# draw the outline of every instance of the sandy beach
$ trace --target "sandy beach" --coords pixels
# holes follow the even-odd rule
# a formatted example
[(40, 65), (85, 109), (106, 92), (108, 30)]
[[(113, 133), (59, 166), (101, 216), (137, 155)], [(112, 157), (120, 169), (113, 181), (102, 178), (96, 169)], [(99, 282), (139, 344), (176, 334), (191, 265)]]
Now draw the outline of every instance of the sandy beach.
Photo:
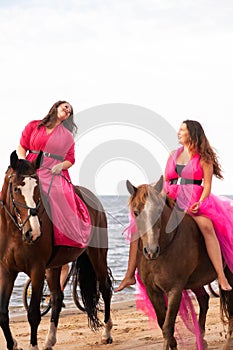
[[(113, 327), (112, 331), (113, 343), (106, 345), (101, 344), (100, 337), (102, 331), (94, 333), (88, 328), (86, 315), (75, 309), (68, 310), (63, 309), (61, 314), (57, 337), (57, 343), (54, 347), (54, 350), (85, 350), (96, 349), (117, 350), (140, 349), (150, 350), (151, 349), (157, 350), (162, 349), (162, 335), (159, 328), (152, 328), (150, 323), (145, 315), (138, 310), (136, 310), (134, 301), (129, 301), (125, 302), (117, 303), (112, 304), (112, 313)], [(210, 298), (210, 307), (207, 318), (206, 337), (208, 344), (208, 349), (215, 350), (221, 349), (224, 343), (226, 334), (226, 328), (222, 325), (219, 315), (219, 298)], [(29, 326), (25, 315), (11, 317), (10, 323), (13, 334), (17, 341), (19, 346), (24, 350), (28, 349), (29, 343)], [(177, 327), (182, 334), (182, 342), (180, 339), (179, 349), (186, 350), (196, 349), (194, 336), (180, 325), (181, 320), (177, 319)], [(42, 318), (38, 334), (39, 349), (42, 349), (44, 340), (46, 336), (49, 322), (49, 314)], [(0, 346), (1, 350), (6, 350), (5, 340), (1, 331), (0, 336)]]

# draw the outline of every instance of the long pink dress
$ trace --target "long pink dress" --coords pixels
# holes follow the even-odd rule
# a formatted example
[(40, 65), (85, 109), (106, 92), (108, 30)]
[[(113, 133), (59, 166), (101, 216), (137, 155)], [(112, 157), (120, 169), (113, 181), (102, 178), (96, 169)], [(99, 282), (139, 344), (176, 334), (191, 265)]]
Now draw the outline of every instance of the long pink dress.
[[(233, 273), (233, 201), (226, 197), (222, 196), (217, 196), (210, 194), (201, 204), (197, 215), (203, 215), (211, 219), (213, 223), (220, 245), (223, 256), (229, 268)], [(164, 188), (168, 196), (176, 200), (176, 202), (180, 209), (187, 210), (191, 205), (199, 200), (203, 190), (202, 185), (192, 183), (188, 184), (174, 184), (172, 180), (178, 179), (180, 177), (177, 172), (177, 159), (184, 147), (180, 147), (174, 154), (169, 157), (165, 170), (165, 176), (166, 180), (164, 184)], [(179, 315), (188, 329), (195, 333), (198, 350), (203, 349), (200, 331), (197, 320), (195, 310), (190, 299), (188, 291), (183, 291), (181, 303), (179, 311)], [(156, 315), (147, 294), (144, 286), (136, 270), (137, 287), (136, 302), (137, 308), (143, 311), (151, 320), (156, 320)], [(200, 154), (195, 154), (181, 172), (181, 178), (188, 180), (203, 180), (203, 170), (200, 161)], [(124, 232), (127, 240), (133, 240), (138, 238), (135, 217), (130, 214), (130, 223)], [(180, 341), (184, 341), (176, 328)]]
[[(61, 245), (83, 247), (87, 247), (90, 236), (91, 225), (88, 211), (84, 203), (76, 194), (73, 189), (68, 170), (62, 170), (61, 174), (57, 175), (52, 175), (51, 168), (62, 161), (61, 159), (56, 159), (52, 157), (44, 155), (41, 166), (38, 170), (38, 174), (42, 188), (44, 205), (53, 223), (54, 231), (54, 245)], [(54, 129), (50, 134), (47, 134), (45, 126), (41, 126), (38, 130), (38, 125), (40, 121), (36, 120), (27, 124), (21, 135), (20, 144), (27, 151), (42, 151), (57, 155), (73, 164), (75, 162), (74, 139), (72, 133), (61, 124)], [(26, 158), (32, 162), (38, 154), (29, 153)]]
[[(208, 197), (201, 202), (197, 215), (202, 215), (210, 218), (213, 223), (214, 228), (219, 241), (223, 256), (229, 268), (233, 273), (233, 201), (225, 196), (217, 196), (211, 193)], [(176, 199), (176, 202), (181, 209), (186, 210), (194, 203), (199, 200), (203, 190), (203, 186), (195, 184), (171, 184), (171, 180), (179, 177), (176, 171), (177, 161), (178, 156), (182, 151), (184, 147), (180, 147), (174, 154), (169, 157), (165, 170), (165, 177), (166, 179), (164, 187), (167, 193), (171, 198)], [(196, 180), (203, 180), (203, 170), (200, 161), (200, 155), (198, 153), (192, 157), (188, 163), (183, 169), (180, 176), (185, 179)]]

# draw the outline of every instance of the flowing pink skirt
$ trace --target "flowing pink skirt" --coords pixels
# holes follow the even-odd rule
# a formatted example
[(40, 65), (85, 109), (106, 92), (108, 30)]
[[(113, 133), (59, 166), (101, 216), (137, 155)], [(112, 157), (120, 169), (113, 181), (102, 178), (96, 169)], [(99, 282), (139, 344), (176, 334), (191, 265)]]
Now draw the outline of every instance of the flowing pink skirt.
[(45, 208), (49, 214), (53, 224), (54, 232), (54, 245), (65, 245), (79, 247), (83, 248), (87, 246), (89, 241), (91, 229), (91, 223), (89, 213), (85, 204), (74, 191), (73, 186), (67, 177), (59, 175), (51, 176), (50, 169), (42, 168), (38, 170), (39, 177), (41, 182)]

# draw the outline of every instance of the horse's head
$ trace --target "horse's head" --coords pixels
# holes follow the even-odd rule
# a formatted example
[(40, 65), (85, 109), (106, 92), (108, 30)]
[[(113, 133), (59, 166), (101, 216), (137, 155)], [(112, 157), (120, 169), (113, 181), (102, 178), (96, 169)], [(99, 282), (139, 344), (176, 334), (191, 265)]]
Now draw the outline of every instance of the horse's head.
[(40, 198), (39, 181), (36, 172), (40, 165), (41, 154), (39, 154), (35, 162), (30, 162), (26, 160), (18, 158), (16, 151), (14, 151), (10, 157), (10, 165), (7, 170), (2, 192), (2, 205), (5, 210), (5, 214), (8, 222), (17, 227), (20, 232), (21, 230), (23, 240), (29, 243), (35, 242), (41, 235), (40, 224), (38, 214), (41, 201)]
[(163, 186), (163, 177), (161, 176), (160, 180), (154, 185), (150, 185), (146, 184), (135, 187), (127, 180), (127, 189), (131, 195), (130, 200), (130, 210), (134, 215), (136, 219), (136, 223), (139, 235), (142, 241), (143, 248), (143, 252), (144, 256), (148, 259), (155, 259), (159, 256), (160, 250), (160, 245), (159, 241), (162, 223), (161, 220), (161, 216), (165, 203), (165, 197), (161, 194)]

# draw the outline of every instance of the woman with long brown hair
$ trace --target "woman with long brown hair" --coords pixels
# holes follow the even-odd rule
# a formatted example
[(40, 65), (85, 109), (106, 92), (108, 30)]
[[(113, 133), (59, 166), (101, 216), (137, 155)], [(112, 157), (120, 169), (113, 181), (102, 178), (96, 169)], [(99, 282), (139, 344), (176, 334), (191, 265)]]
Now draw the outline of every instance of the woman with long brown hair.
[(39, 151), (43, 151), (42, 165), (38, 170), (38, 174), (41, 186), (42, 198), (46, 209), (53, 223), (54, 231), (54, 245), (60, 245), (86, 247), (88, 244), (91, 228), (89, 214), (85, 205), (74, 191), (68, 170), (75, 163), (75, 146), (74, 137), (77, 131), (77, 127), (74, 122), (72, 106), (66, 101), (57, 101), (51, 108), (46, 116), (41, 120), (33, 120), (27, 124), (22, 133), (18, 150), (18, 154), (19, 158), (25, 158), (32, 162), (37, 156)]
[[(191, 215), (198, 225), (203, 235), (209, 257), (216, 271), (220, 288), (225, 291), (233, 290), (224, 274), (221, 251), (229, 268), (233, 271), (233, 241), (231, 237), (233, 233), (232, 215), (230, 218), (225, 214), (230, 211), (233, 215), (233, 202), (224, 197), (219, 196), (215, 196), (211, 193), (212, 179), (214, 175), (219, 179), (223, 179), (221, 168), (216, 155), (207, 138), (201, 125), (198, 121), (190, 120), (185, 120), (181, 125), (178, 134), (178, 141), (182, 146), (171, 153), (168, 159), (165, 171), (164, 180), (164, 190), (167, 195), (175, 200), (178, 207)], [(132, 235), (129, 255), (128, 268), (126, 274), (120, 285), (115, 291), (120, 291), (130, 285), (135, 283), (136, 258), (138, 242), (134, 240)], [(132, 215), (132, 221), (130, 227), (134, 227), (135, 218)]]

